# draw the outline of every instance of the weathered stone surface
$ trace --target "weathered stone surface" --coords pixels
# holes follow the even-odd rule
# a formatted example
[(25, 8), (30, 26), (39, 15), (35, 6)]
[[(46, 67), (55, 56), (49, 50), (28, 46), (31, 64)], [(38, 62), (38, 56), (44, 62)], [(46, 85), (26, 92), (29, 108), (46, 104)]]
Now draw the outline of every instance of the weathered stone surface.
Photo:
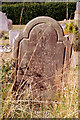
[(0, 11), (0, 32), (4, 31), (8, 31), (8, 24), (6, 15)]
[(8, 19), (5, 13), (4, 13), (0, 11), (0, 32), (4, 31), (5, 32), (12, 29), (12, 20)]
[(80, 12), (80, 2), (77, 2), (76, 6), (76, 10)]
[[(16, 65), (17, 75), (17, 84), (19, 87), (20, 83), (26, 82), (24, 83), (26, 84), (24, 87), (25, 90), (28, 86), (29, 87), (31, 88), (33, 93), (34, 93), (33, 98), (35, 98), (38, 93), (42, 99), (43, 98), (47, 99), (49, 95), (48, 87), (51, 86), (51, 96), (55, 94), (57, 88), (55, 80), (55, 71), (61, 71), (60, 73), (62, 73), (62, 68), (64, 67), (64, 64), (68, 64), (69, 62), (71, 46), (68, 40), (64, 36), (63, 31), (61, 27), (58, 23), (58, 22), (53, 19), (49, 17), (37, 17), (29, 22), (26, 26), (22, 34), (21, 32), (16, 38), (14, 42), (14, 56)], [(30, 86), (31, 84), (32, 88)], [(51, 97), (50, 98), (51, 100)]]
[(8, 19), (8, 29), (11, 30), (12, 28), (12, 20), (10, 19)]
[(9, 33), (9, 45), (12, 46), (13, 46), (14, 40), (14, 39), (19, 32), (20, 31), (10, 30)]
[(76, 7), (76, 9), (74, 19), (76, 20), (80, 20), (80, 2), (77, 2)]

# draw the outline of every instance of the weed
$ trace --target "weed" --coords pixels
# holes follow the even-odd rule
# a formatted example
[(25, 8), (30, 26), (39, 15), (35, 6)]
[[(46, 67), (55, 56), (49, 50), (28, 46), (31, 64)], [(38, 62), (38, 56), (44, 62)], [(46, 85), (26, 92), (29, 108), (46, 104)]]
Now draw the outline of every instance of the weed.
[[(14, 82), (11, 77), (12, 70), (11, 72), (12, 61), (6, 62), (3, 59), (2, 73), (3, 71), (2, 78), (2, 97), (3, 101), (2, 108), (3, 112), (2, 113), (2, 119), (3, 117), (6, 118), (77, 118), (78, 116), (78, 81), (77, 81), (78, 79), (76, 73), (77, 73), (77, 69), (72, 69), (70, 70), (68, 75), (66, 85), (64, 80), (64, 78), (60, 84), (59, 78), (60, 76), (61, 75), (57, 74), (55, 79), (56, 83), (55, 83), (57, 87), (57, 95), (55, 99), (56, 100), (48, 101), (39, 101), (38, 98), (32, 99), (30, 98), (31, 94), (30, 96), (31, 93), (32, 95), (31, 88), (29, 93), (28, 88), (27, 88), (22, 92), (18, 94), (18, 98), (16, 100), (15, 97), (15, 93), (12, 89)], [(24, 99), (20, 99), (20, 97), (23, 92)], [(50, 90), (50, 87), (47, 88)], [(66, 70), (65, 75), (67, 72)], [(58, 96), (59, 94), (59, 98)]]

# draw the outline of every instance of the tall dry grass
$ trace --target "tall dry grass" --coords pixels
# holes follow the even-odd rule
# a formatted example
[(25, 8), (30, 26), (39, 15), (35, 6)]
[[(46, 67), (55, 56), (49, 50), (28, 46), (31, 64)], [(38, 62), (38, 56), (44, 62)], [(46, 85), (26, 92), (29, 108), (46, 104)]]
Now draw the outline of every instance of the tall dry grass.
[[(35, 85), (28, 87), (20, 92), (19, 93), (17, 99), (16, 98), (16, 91), (13, 91), (14, 82), (12, 78), (12, 62), (10, 61), (7, 62), (3, 61), (2, 70), (2, 85), (2, 118), (78, 118), (78, 67), (74, 68), (70, 68), (70, 70), (65, 69), (64, 74), (62, 74), (58, 72), (56, 72), (55, 82), (56, 90), (56, 94), (53, 99), (49, 100), (42, 100), (38, 99), (40, 96), (39, 92), (34, 100), (33, 98), (32, 100), (33, 92), (32, 90), (38, 91), (35, 89)], [(53, 92), (52, 89), (50, 85), (47, 85), (48, 96), (50, 96), (51, 92)], [(62, 80), (58, 79), (62, 77)], [(13, 67), (13, 71), (15, 71), (14, 69)], [(45, 94), (47, 93), (46, 91)], [(22, 96), (24, 97), (21, 97)]]
[[(42, 93), (35, 88), (36, 82), (33, 86), (32, 83), (32, 79), (31, 81), (27, 80), (27, 84), (28, 82), (30, 85), (30, 86), (23, 90), (24, 89), (21, 89), (24, 85), (26, 81), (25, 80), (22, 84), (23, 79), (21, 79), (21, 80), (18, 87), (16, 91), (13, 90), (16, 80), (17, 75), (16, 77), (15, 71), (16, 71), (12, 64), (12, 61), (7, 61), (3, 60), (2, 69), (2, 77), (1, 81), (2, 85), (2, 100), (1, 98), (2, 104), (2, 111), (1, 118), (78, 118), (78, 70), (77, 66), (74, 70), (74, 68), (66, 69), (64, 71), (64, 69), (57, 71), (55, 69), (55, 75), (54, 84), (53, 88), (57, 88), (56, 89), (52, 89), (51, 85), (46, 82), (43, 84), (46, 84), (47, 88), (47, 91), (42, 91)], [(36, 50), (38, 46), (40, 39), (41, 41), (42, 36), (41, 36), (33, 52), (27, 67), (26, 66), (25, 74), (26, 76), (27, 68), (28, 68)], [(43, 97), (43, 94), (47, 95), (47, 99), (39, 99)], [(33, 100), (33, 93), (36, 93), (37, 95)], [(23, 57), (23, 59), (26, 54), (26, 52)], [(39, 81), (39, 83), (41, 82), (43, 81)], [(20, 64), (19, 67), (21, 64), (20, 62)], [(55, 93), (54, 95), (52, 94)], [(46, 80), (47, 82), (47, 79)]]

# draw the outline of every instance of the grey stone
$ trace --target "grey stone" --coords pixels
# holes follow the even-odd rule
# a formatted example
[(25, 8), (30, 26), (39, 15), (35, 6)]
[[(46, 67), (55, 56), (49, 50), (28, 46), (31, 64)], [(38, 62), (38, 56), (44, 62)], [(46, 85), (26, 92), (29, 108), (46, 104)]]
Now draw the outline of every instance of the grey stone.
[(8, 31), (8, 24), (6, 15), (0, 11), (0, 32), (4, 31)]
[(0, 32), (5, 31), (3, 32), (7, 32), (7, 31), (12, 29), (12, 20), (8, 19), (6, 15), (7, 14), (0, 11)]
[(77, 2), (76, 6), (76, 10), (80, 12), (80, 2)]
[(64, 32), (65, 27), (65, 23), (62, 23), (61, 25), (63, 29)]
[[(51, 96), (55, 94), (56, 94), (57, 87), (55, 79), (56, 71), (59, 71), (61, 74), (65, 65), (65, 67), (68, 67), (71, 51), (71, 44), (68, 40), (64, 35), (62, 28), (59, 23), (55, 20), (49, 17), (41, 16), (43, 17), (38, 17), (30, 21), (26, 26), (23, 32), (24, 33), (17, 34), (19, 35), (15, 38), (13, 50), (13, 56), (15, 60), (16, 73), (17, 79), (16, 86), (20, 87), (19, 86), (21, 82), (22, 84), (25, 80), (26, 85), (22, 87), (25, 89), (27, 89), (30, 85), (32, 86), (33, 98), (37, 97), (36, 94), (40, 95), (40, 98), (44, 98), (47, 99), (49, 95), (49, 94), (47, 90), (49, 88), (47, 88), (50, 84), (51, 88), (52, 92), (51, 91)], [(59, 83), (61, 78), (62, 77), (59, 77)], [(52, 97), (48, 98), (51, 99), (51, 98)], [(46, 94), (43, 94), (44, 93)]]
[(80, 20), (80, 2), (77, 2), (76, 7), (76, 9), (74, 19), (76, 20)]
[(9, 44), (11, 47), (12, 45), (13, 47), (14, 39), (19, 32), (20, 31), (14, 30), (10, 30), (9, 33)]
[(12, 28), (12, 20), (10, 19), (8, 19), (8, 29), (11, 30)]

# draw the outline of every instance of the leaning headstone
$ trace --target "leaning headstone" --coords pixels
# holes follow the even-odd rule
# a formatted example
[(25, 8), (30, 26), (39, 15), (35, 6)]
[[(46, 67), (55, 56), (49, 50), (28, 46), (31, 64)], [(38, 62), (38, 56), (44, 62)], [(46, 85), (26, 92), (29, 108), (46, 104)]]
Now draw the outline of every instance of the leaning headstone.
[(0, 32), (4, 31), (8, 31), (8, 24), (6, 15), (0, 11)]
[[(69, 41), (64, 36), (63, 31), (59, 23), (55, 20), (49, 17), (44, 17), (44, 16), (42, 17), (38, 17), (30, 21), (26, 26), (23, 32), (24, 33), (17, 34), (19, 35), (15, 38), (14, 45), (13, 53), (15, 61), (16, 73), (17, 78), (16, 81), (16, 87), (21, 88), (24, 90), (25, 90), (28, 88), (30, 88), (30, 92), (34, 93), (33, 94), (33, 99), (37, 97), (39, 97), (42, 99), (51, 99), (56, 93), (57, 86), (56, 84), (55, 75), (56, 75), (55, 71), (60, 71), (62, 74), (65, 63), (67, 68), (68, 67), (70, 55), (71, 45)], [(59, 85), (61, 85), (60, 82), (60, 77), (59, 80)]]

